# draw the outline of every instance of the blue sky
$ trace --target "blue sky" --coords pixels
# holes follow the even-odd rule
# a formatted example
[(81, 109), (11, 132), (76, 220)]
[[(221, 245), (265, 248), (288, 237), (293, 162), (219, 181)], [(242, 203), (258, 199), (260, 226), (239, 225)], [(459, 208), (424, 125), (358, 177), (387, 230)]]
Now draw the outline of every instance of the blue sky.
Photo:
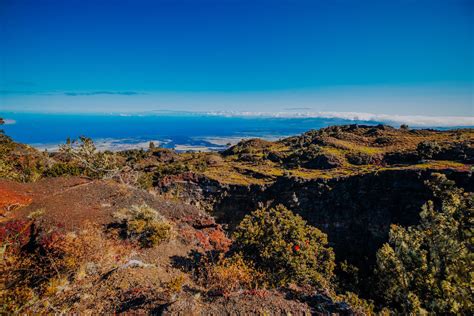
[(346, 111), (412, 115), (473, 115), (474, 40), (473, 36), (474, 2), (470, 0), (324, 1), (242, 1), (222, 0), (218, 1), (68, 0), (0, 0), (0, 111), (109, 112), (165, 110), (208, 111)]

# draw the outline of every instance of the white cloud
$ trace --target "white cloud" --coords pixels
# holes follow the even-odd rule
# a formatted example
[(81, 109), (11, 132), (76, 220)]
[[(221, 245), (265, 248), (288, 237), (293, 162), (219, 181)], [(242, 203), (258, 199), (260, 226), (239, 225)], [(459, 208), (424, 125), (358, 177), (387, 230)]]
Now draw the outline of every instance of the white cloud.
[(276, 113), (268, 112), (208, 112), (209, 115), (219, 115), (232, 117), (233, 116), (237, 117), (241, 116), (246, 117), (263, 117), (286, 118), (334, 118), (352, 121), (368, 121), (379, 122), (396, 125), (405, 124), (415, 127), (445, 127), (468, 126), (474, 126), (474, 116), (435, 116), (413, 115), (400, 115), (380, 114), (357, 112), (274, 112)]
[(12, 119), (4, 119), (4, 124), (7, 125), (11, 125), (16, 124), (16, 121)]

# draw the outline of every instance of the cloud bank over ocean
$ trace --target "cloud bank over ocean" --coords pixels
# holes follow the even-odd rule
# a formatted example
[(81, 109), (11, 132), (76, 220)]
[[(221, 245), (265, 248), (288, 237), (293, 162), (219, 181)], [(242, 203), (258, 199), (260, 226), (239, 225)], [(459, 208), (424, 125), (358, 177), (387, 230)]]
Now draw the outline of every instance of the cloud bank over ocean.
[(354, 121), (382, 122), (391, 125), (407, 124), (413, 127), (455, 127), (474, 126), (474, 116), (435, 116), (413, 115), (396, 115), (353, 112), (235, 112), (231, 111), (227, 112), (223, 111), (217, 111), (215, 112), (207, 112), (208, 115), (219, 115), (233, 117), (255, 117), (288, 118), (316, 118), (339, 119)]
[[(303, 111), (298, 107), (291, 111), (267, 112), (235, 111), (159, 111), (152, 111), (132, 113), (105, 113), (108, 115), (114, 116), (114, 115), (127, 117), (140, 116), (144, 117), (149, 116), (212, 116), (233, 117), (266, 118), (310, 118), (333, 119), (338, 119), (350, 121), (359, 121), (383, 123), (396, 127), (402, 124), (406, 124), (411, 127), (422, 128), (437, 128), (474, 127), (474, 116), (441, 116), (419, 115), (407, 115), (385, 114), (358, 112), (325, 112)], [(16, 124), (16, 120), (7, 118), (5, 120), (5, 125), (11, 125)]]
[[(474, 127), (474, 116), (441, 116), (419, 115), (408, 115), (382, 114), (358, 112), (320, 112), (306, 111), (302, 112), (298, 111), (262, 112), (242, 111), (208, 111), (204, 112), (182, 111), (150, 111), (139, 113), (119, 113), (116, 115), (125, 116), (146, 116), (150, 115), (157, 116), (181, 116), (211, 116), (261, 118), (293, 118), (291, 119), (306, 118), (337, 119), (352, 121), (360, 121), (382, 123), (396, 127), (402, 124), (406, 124), (411, 127), (424, 128), (437, 128)], [(293, 108), (296, 110), (300, 110), (300, 108)]]

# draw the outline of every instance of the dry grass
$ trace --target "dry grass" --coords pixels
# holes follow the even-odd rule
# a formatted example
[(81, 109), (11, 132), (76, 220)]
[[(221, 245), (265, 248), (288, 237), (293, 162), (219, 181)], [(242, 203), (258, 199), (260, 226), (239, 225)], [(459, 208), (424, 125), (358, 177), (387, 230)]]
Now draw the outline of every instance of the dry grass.
[(208, 256), (203, 258), (199, 264), (198, 283), (202, 284), (209, 292), (217, 294), (228, 295), (233, 292), (242, 290), (255, 288), (262, 278), (262, 274), (255, 269), (251, 264), (244, 260), (242, 256), (238, 254), (226, 258), (221, 254), (214, 260)]

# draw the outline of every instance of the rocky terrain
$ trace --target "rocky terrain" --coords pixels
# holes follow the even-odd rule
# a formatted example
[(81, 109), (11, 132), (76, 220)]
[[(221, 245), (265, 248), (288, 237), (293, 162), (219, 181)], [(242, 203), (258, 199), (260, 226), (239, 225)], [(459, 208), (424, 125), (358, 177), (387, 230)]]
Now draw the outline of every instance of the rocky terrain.
[[(425, 185), (433, 173), (443, 174), (466, 192), (474, 192), (472, 165), (474, 161), (474, 129), (443, 131), (410, 129), (405, 126), (399, 129), (386, 126), (335, 126), (272, 142), (256, 139), (243, 141), (219, 153), (176, 153), (170, 150), (151, 146), (149, 150), (134, 150), (118, 153), (95, 153), (92, 147), (70, 147), (57, 153), (41, 153), (28, 146), (16, 143), (3, 134), (0, 146), (0, 223), (6, 232), (14, 221), (25, 223), (32, 222), (43, 231), (58, 230), (66, 236), (72, 233), (77, 237), (94, 226), (105, 250), (110, 248), (117, 253), (111, 263), (87, 259), (77, 265), (84, 269), (82, 279), (75, 274), (54, 288), (54, 293), (24, 300), (17, 312), (45, 312), (114, 313), (135, 312), (157, 314), (328, 314), (370, 314), (355, 300), (334, 294), (347, 286), (324, 289), (297, 284), (275, 287), (258, 286), (221, 291), (210, 291), (209, 284), (199, 279), (193, 258), (212, 253), (232, 253), (232, 234), (244, 218), (255, 210), (283, 205), (326, 234), (337, 264), (345, 262), (359, 271), (358, 295), (372, 299), (370, 280), (376, 261), (376, 252), (387, 241), (392, 224), (408, 227), (419, 223), (421, 206), (438, 197)], [(161, 220), (170, 224), (173, 236), (153, 247), (138, 247), (136, 243), (120, 238), (121, 223), (116, 220), (118, 210), (130, 209), (143, 204), (159, 212)], [(4, 300), (9, 295), (8, 280), (2, 280), (7, 287), (2, 290)], [(342, 272), (336, 267), (335, 279), (343, 280)]]

